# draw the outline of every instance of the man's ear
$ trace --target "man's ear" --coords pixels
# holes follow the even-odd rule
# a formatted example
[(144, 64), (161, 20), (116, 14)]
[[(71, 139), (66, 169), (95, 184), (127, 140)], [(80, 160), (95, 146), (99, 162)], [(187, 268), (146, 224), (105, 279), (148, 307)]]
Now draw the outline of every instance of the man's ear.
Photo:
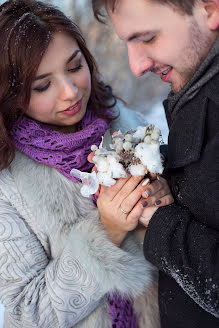
[(204, 8), (207, 14), (208, 26), (210, 30), (214, 31), (218, 29), (219, 29), (219, 0), (202, 0)]

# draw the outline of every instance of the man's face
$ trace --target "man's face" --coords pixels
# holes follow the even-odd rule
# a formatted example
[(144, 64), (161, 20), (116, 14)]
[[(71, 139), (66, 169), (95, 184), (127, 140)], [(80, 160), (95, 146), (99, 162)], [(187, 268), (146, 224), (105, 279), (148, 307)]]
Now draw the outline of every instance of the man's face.
[(130, 67), (134, 75), (140, 76), (149, 71), (159, 75), (163, 81), (171, 84), (172, 90), (175, 93), (179, 92), (183, 87), (192, 77), (209, 51), (217, 36), (217, 32), (213, 31), (209, 28), (208, 15), (202, 2), (198, 2), (195, 8), (192, 16), (182, 14), (178, 11), (168, 5), (163, 5), (152, 0), (119, 0), (113, 13), (108, 7), (108, 12), (116, 31), (120, 38), (126, 42), (128, 51)]

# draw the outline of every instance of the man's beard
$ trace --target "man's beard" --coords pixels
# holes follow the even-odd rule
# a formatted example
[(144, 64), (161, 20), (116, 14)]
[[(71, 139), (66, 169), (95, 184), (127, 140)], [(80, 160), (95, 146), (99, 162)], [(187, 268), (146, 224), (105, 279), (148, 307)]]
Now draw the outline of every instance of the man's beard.
[(199, 26), (195, 20), (191, 23), (190, 30), (190, 38), (186, 47), (185, 48), (184, 54), (182, 58), (182, 63), (180, 69), (177, 71), (181, 78), (179, 83), (176, 83), (176, 85), (172, 84), (171, 88), (172, 88), (173, 93), (177, 93), (189, 82), (196, 72), (206, 57), (213, 43), (212, 37), (210, 38), (209, 34), (205, 34), (200, 30)]

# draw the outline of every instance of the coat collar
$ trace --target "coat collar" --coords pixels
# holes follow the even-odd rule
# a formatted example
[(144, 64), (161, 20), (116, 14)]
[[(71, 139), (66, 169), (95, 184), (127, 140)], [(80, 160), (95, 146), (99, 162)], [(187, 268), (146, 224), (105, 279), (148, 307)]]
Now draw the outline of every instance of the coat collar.
[(218, 74), (209, 81), (206, 85), (202, 87), (198, 94), (191, 100), (183, 106), (174, 119), (172, 117), (168, 109), (168, 100), (163, 101), (170, 132), (169, 131), (168, 150), (168, 168), (176, 168), (185, 166), (193, 162), (197, 161), (200, 157), (201, 152), (205, 135), (206, 118), (209, 100), (211, 101), (219, 106), (219, 94), (218, 90), (219, 82), (219, 74)]
[(189, 164), (198, 160), (200, 156), (202, 146), (204, 137), (205, 125), (206, 114), (208, 102), (208, 97), (196, 97), (192, 101), (188, 102), (179, 112), (176, 118), (172, 122), (170, 114), (167, 110), (167, 104), (168, 103), (164, 102), (165, 111), (167, 112), (167, 118), (170, 130), (169, 134), (168, 147), (168, 168), (176, 168), (185, 166)]

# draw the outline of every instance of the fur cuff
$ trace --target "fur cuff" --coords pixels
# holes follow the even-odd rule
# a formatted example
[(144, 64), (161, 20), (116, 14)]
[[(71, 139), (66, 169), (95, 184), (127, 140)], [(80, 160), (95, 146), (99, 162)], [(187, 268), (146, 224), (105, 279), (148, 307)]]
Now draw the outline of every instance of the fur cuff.
[(82, 264), (86, 269), (87, 273), (95, 278), (104, 293), (112, 293), (117, 291), (121, 295), (131, 297), (135, 297), (143, 292), (147, 286), (152, 282), (153, 268), (151, 264), (145, 260), (143, 253), (138, 244), (133, 237), (128, 236), (123, 245), (123, 249), (119, 248), (109, 240), (98, 219), (96, 219), (84, 221), (74, 226), (68, 237), (68, 239), (66, 247), (70, 248), (74, 256), (79, 259)]

